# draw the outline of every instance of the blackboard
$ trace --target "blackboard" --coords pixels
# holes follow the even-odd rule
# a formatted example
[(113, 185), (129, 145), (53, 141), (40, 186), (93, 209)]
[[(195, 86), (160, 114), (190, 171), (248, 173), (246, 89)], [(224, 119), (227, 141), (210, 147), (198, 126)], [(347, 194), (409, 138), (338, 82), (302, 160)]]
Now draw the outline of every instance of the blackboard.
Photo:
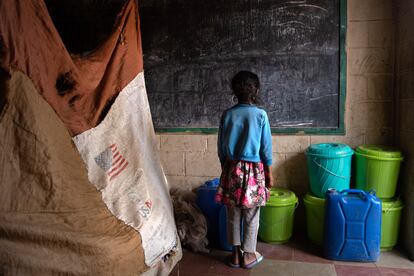
[(147, 0), (140, 2), (140, 12), (146, 86), (154, 124), (157, 131), (213, 131), (217, 129), (222, 112), (234, 104), (230, 87), (231, 77), (240, 70), (250, 70), (257, 74), (261, 82), (261, 107), (267, 111), (273, 132), (340, 133), (344, 131), (343, 122), (343, 115), (345, 88), (345, 64), (344, 42), (346, 15), (345, 1), (337, 0), (298, 0), (294, 1), (278, 0)]

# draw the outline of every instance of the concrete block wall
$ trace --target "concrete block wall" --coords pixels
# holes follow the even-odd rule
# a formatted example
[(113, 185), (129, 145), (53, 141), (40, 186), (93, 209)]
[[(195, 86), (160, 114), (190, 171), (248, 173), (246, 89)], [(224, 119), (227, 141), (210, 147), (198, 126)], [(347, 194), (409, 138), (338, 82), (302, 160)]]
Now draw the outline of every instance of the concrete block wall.
[[(394, 24), (392, 0), (348, 0), (347, 57), (348, 66), (347, 75), (347, 90), (345, 115), (346, 135), (331, 136), (323, 135), (273, 135), (274, 175), (278, 186), (287, 187), (302, 197), (309, 190), (305, 155), (304, 151), (311, 143), (330, 142), (339, 142), (346, 143), (353, 147), (366, 143), (393, 144), (393, 127), (394, 43)], [(202, 184), (207, 180), (220, 175), (220, 168), (216, 148), (217, 135), (187, 134), (163, 134), (157, 134), (161, 158), (170, 186), (185, 189), (193, 189)]]
[(412, 26), (414, 15), (414, 1), (410, 0), (399, 0), (397, 8), (397, 30), (396, 73), (396, 89), (397, 123), (398, 127), (397, 132), (397, 144), (403, 150), (405, 158), (402, 167), (399, 184), (401, 194), (405, 203), (402, 219), (402, 228), (400, 240), (405, 241), (402, 243), (412, 259), (414, 259), (414, 234), (412, 230), (414, 227), (414, 206), (413, 202), (414, 190), (414, 50), (414, 30)]

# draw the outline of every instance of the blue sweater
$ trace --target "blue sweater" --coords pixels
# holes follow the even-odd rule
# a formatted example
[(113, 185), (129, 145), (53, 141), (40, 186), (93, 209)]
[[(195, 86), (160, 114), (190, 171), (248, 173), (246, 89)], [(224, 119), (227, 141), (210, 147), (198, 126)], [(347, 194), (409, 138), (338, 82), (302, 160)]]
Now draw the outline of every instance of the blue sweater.
[(266, 165), (272, 165), (272, 143), (270, 125), (266, 112), (254, 105), (244, 104), (238, 104), (224, 111), (221, 119), (218, 136), (218, 153), (220, 161), (223, 165), (226, 159), (235, 160), (241, 160), (253, 162), (262, 162)]

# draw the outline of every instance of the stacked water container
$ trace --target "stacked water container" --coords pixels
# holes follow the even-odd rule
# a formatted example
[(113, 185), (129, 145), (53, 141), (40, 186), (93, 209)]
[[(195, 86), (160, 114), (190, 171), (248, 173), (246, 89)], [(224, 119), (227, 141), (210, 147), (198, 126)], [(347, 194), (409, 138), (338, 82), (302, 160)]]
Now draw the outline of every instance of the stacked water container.
[(322, 246), (324, 237), (325, 203), (326, 202), (325, 195), (327, 190), (331, 188), (338, 190), (350, 189), (351, 166), (353, 151), (348, 145), (336, 143), (322, 143), (320, 144), (312, 144), (306, 151), (310, 184), (310, 190), (303, 199), (305, 206), (307, 221), (307, 233), (310, 240), (317, 245)]
[(361, 145), (356, 150), (356, 156), (355, 160), (356, 166), (356, 188), (368, 191), (375, 191), (376, 195), (381, 199), (382, 203), (381, 243), (380, 244), (381, 250), (389, 250), (393, 248), (397, 242), (398, 236), (401, 212), (403, 205), (396, 193), (397, 184), (400, 167), (403, 157), (401, 151), (394, 147), (374, 145)]
[[(349, 261), (376, 261), (380, 253), (381, 211), (381, 202), (374, 194), (358, 189), (350, 189), (352, 157), (354, 151), (348, 146), (344, 144), (325, 143), (311, 145), (306, 152), (307, 157), (311, 192), (304, 199), (306, 210), (308, 235), (311, 241), (323, 246), (325, 257), (336, 260)], [(314, 213), (319, 213), (318, 217)]]

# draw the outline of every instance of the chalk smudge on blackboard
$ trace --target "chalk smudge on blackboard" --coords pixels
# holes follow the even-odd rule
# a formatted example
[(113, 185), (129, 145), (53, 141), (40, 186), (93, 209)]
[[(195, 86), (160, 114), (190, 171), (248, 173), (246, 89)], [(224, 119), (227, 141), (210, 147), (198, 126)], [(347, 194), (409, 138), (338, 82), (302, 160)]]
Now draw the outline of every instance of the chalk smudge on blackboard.
[(250, 70), (257, 73), (261, 81), (261, 88), (262, 107), (268, 112), (271, 125), (275, 128), (300, 127), (338, 128), (339, 111), (339, 0), (323, 0), (289, 1), (278, 0), (256, 1), (234, 0), (230, 1), (218, 0), (203, 1), (199, 0), (142, 0), (140, 10), (146, 82), (153, 120), (155, 128), (209, 128), (218, 126), (221, 113), (233, 104), (229, 80), (238, 70)]

